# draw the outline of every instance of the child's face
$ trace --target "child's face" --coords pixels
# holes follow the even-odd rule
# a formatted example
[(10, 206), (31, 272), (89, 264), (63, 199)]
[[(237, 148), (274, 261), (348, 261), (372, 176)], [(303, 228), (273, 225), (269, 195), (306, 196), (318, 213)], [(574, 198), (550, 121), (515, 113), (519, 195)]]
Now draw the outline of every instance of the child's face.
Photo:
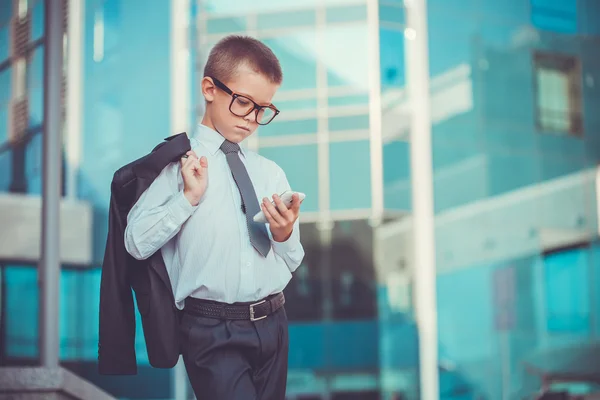
[[(239, 112), (239, 107), (254, 107), (251, 101), (262, 106), (272, 106), (272, 100), (279, 86), (269, 81), (266, 77), (246, 66), (240, 66), (233, 79), (223, 83), (227, 88), (220, 87), (205, 76), (202, 85), (204, 97), (207, 101), (206, 122), (212, 124), (214, 129), (227, 139), (237, 144), (252, 134), (258, 126), (256, 119), (256, 109), (246, 116), (237, 116), (245, 112)], [(235, 95), (239, 95), (232, 106), (233, 95), (228, 93), (226, 89), (231, 90)], [(236, 116), (230, 109), (230, 105), (234, 112), (238, 111)], [(264, 115), (270, 114), (271, 110), (267, 110)]]

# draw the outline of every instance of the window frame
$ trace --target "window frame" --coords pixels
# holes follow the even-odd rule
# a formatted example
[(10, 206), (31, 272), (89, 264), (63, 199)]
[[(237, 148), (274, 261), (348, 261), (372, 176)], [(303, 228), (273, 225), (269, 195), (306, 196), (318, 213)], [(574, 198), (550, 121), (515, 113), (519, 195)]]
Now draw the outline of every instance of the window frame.
[[(582, 84), (582, 71), (580, 59), (576, 55), (564, 54), (535, 50), (532, 54), (532, 70), (534, 90), (535, 124), (538, 132), (543, 133), (549, 133), (580, 138), (584, 136)], [(542, 118), (545, 110), (540, 107), (538, 98), (541, 89), (538, 83), (538, 74), (541, 69), (557, 71), (566, 76), (568, 83), (568, 117), (568, 129), (564, 130), (560, 130), (547, 125), (542, 122)]]

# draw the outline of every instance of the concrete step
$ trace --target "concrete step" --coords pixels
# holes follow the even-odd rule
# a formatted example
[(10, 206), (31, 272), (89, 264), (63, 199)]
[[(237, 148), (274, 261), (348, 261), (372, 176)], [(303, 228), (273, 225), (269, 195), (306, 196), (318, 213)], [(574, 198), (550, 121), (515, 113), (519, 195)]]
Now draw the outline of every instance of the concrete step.
[(61, 367), (54, 368), (36, 367), (1, 367), (0, 372), (0, 400), (39, 400), (43, 399), (60, 400), (114, 400), (115, 398), (89, 382), (73, 373)]

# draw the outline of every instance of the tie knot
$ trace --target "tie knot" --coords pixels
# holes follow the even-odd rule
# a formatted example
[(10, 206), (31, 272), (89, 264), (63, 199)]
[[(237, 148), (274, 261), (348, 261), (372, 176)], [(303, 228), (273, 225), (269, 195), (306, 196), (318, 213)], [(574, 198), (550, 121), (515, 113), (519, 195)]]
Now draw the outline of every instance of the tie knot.
[(240, 146), (236, 143), (230, 142), (232, 141), (225, 140), (220, 147), (222, 151), (226, 154), (232, 153), (236, 153), (240, 151)]

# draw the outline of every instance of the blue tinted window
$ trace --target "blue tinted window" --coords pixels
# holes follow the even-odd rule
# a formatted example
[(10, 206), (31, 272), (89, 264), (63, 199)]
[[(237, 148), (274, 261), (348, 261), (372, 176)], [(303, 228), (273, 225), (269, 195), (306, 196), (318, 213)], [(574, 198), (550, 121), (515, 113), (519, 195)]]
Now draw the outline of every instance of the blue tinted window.
[(403, 4), (393, 5), (395, 4), (379, 4), (379, 17), (380, 21), (384, 23), (386, 22), (396, 24), (403, 24), (406, 22), (405, 17), (405, 10)]
[(36, 125), (42, 123), (43, 117), (43, 94), (44, 48), (40, 47), (35, 50), (27, 67), (27, 83), (29, 102), (30, 125)]
[(360, 129), (369, 129), (369, 115), (352, 115), (354, 116), (334, 117), (329, 117), (329, 130), (332, 131), (355, 130)]
[(387, 209), (402, 210), (406, 210), (410, 209), (411, 195), (409, 160), (409, 143), (400, 141), (393, 141), (383, 145), (383, 164), (384, 198), (384, 207)]
[(437, 10), (432, 12), (428, 15), (429, 21), (429, 50), (430, 74), (434, 77), (452, 70), (461, 64), (465, 63), (470, 64), (473, 52), (473, 37), (478, 35), (479, 21), (476, 19), (449, 13), (445, 10)]
[[(7, 192), (9, 189), (12, 173), (12, 157), (10, 152), (2, 152), (0, 155), (0, 171), (3, 171), (0, 174), (0, 192)], [(0, 110), (0, 118), (2, 118), (2, 113)]]
[(34, 41), (43, 37), (44, 33), (44, 1), (40, 0), (34, 2), (32, 9), (30, 9), (31, 15), (31, 36), (30, 40)]
[(367, 16), (367, 12), (366, 5), (357, 5), (355, 6), (335, 7), (331, 7), (327, 8), (326, 13), (326, 22), (329, 23), (343, 22), (358, 21), (366, 21)]
[(363, 105), (367, 106), (369, 103), (369, 98), (368, 94), (361, 94), (355, 95), (337, 97), (330, 96), (328, 99), (328, 106), (331, 107), (350, 106), (359, 105)]
[(396, 86), (403, 86), (405, 81), (404, 41), (404, 35), (402, 31), (398, 30), (382, 28), (380, 31), (380, 66), (381, 82), (382, 88)]
[(288, 90), (316, 88), (316, 39), (315, 30), (309, 29), (284, 35), (277, 35), (277, 38), (272, 38), (264, 39), (263, 42), (269, 46), (279, 59), (284, 73), (284, 78), (280, 91)]
[[(98, 318), (89, 318), (93, 315), (99, 315), (99, 293), (101, 270), (97, 268), (89, 270), (71, 270), (62, 268), (60, 279), (59, 321), (60, 358), (68, 360), (96, 360), (98, 348)], [(7, 352), (9, 357), (36, 358), (39, 354), (39, 290), (37, 280), (37, 269), (32, 266), (6, 266), (5, 270), (6, 288), (6, 318)], [(136, 346), (138, 362), (147, 363), (147, 357), (139, 313), (136, 312)]]
[(3, 103), (5, 104), (0, 103), (0, 147), (8, 138), (8, 107), (9, 107), (8, 103)]
[(102, 15), (104, 28), (104, 51), (106, 55), (114, 53), (121, 44), (122, 37), (121, 26), (121, 0), (104, 0), (103, 11)]
[(265, 126), (261, 126), (258, 133), (262, 136), (278, 136), (302, 134), (312, 134), (317, 132), (317, 119), (313, 118), (296, 120), (282, 120), (276, 118), (273, 122)]
[(12, 14), (12, 1), (3, 1), (2, 3), (2, 7), (0, 7), (0, 25), (8, 24)]
[(302, 211), (318, 211), (318, 166), (317, 145), (300, 145), (296, 146), (259, 148), (260, 154), (277, 163), (285, 172), (291, 187), (294, 191), (304, 192), (307, 196), (302, 205)]
[(12, 68), (8, 68), (0, 71), (0, 105), (7, 105), (11, 98), (12, 88)]
[(521, 0), (505, 0), (501, 1), (489, 0), (479, 0), (479, 7), (485, 19), (488, 20), (504, 21), (510, 23), (521, 23), (526, 24), (528, 21), (530, 7), (527, 1)]
[(10, 40), (9, 29), (10, 25), (1, 26), (1, 22), (0, 25), (0, 62), (2, 62), (8, 58), (9, 56), (9, 47), (10, 49), (9, 40)]
[(324, 47), (324, 53), (320, 55), (320, 59), (324, 64), (327, 69), (327, 83), (329, 87), (342, 86), (350, 86), (366, 90), (368, 90), (368, 77), (369, 61), (368, 57), (357, 57), (358, 54), (368, 54), (368, 34), (366, 24), (354, 24), (350, 25), (331, 25), (327, 27), (324, 37), (320, 39), (325, 40)]
[(314, 9), (309, 9), (307, 10), (300, 10), (292, 12), (270, 13), (262, 14), (258, 15), (258, 19), (257, 23), (259, 30), (296, 27), (299, 26), (313, 26), (316, 22), (316, 14)]
[(576, 249), (547, 255), (544, 260), (545, 270), (545, 281), (547, 326), (549, 332), (583, 332), (589, 330), (590, 306), (589, 261), (587, 249)]
[(577, 24), (577, 10), (578, 2), (574, 1), (537, 0), (531, 0), (531, 21), (534, 26), (540, 29), (563, 33), (576, 33), (578, 29)]
[(226, 18), (211, 18), (206, 22), (207, 30), (209, 34), (223, 33), (238, 32), (242, 32), (246, 30), (246, 18), (224, 17)]
[(34, 358), (38, 356), (38, 299), (39, 293), (37, 279), (37, 270), (32, 267), (15, 266), (5, 267), (6, 291), (5, 295), (6, 302), (4, 306), (6, 311), (5, 317), (6, 335), (6, 352), (9, 357), (17, 357)]
[(27, 145), (25, 159), (25, 166), (27, 185), (27, 192), (30, 194), (41, 195), (42, 191), (42, 172), (43, 170), (42, 165), (43, 161), (42, 154), (42, 146), (43, 138), (42, 134), (36, 134)]
[(332, 210), (362, 209), (371, 207), (370, 144), (366, 139), (361, 141), (330, 143), (330, 206)]
[(304, 110), (308, 109), (317, 110), (317, 98), (301, 98), (303, 99), (285, 100), (278, 100), (276, 99), (274, 103), (279, 110), (283, 113), (288, 114), (293, 114), (293, 110)]

